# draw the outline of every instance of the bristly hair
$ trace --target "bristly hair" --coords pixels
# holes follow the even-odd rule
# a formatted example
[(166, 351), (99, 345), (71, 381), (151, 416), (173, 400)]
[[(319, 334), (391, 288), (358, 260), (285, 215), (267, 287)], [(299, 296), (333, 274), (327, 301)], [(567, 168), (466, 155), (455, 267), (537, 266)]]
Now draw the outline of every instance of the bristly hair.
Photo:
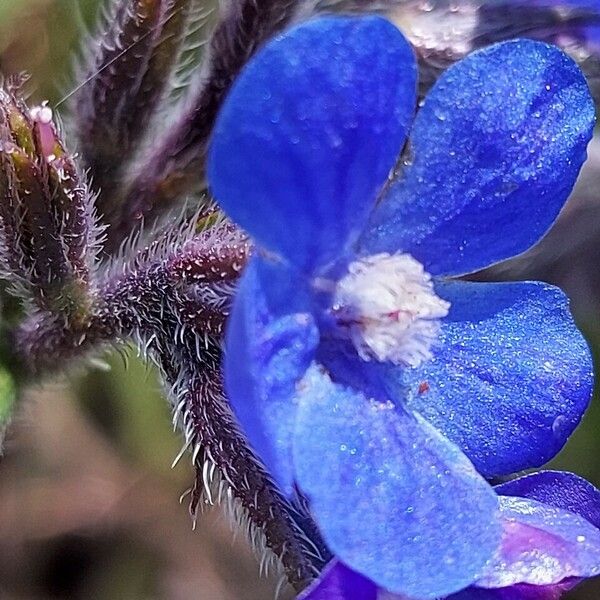
[[(176, 376), (170, 392), (174, 409), (174, 424), (185, 433), (185, 443), (176, 461), (189, 451), (197, 473), (196, 483), (190, 491), (190, 510), (194, 519), (204, 504), (224, 503), (233, 525), (244, 533), (260, 557), (261, 568), (278, 569), (293, 586), (302, 587), (316, 575), (329, 557), (303, 506), (290, 504), (280, 493), (241, 435), (223, 393), (219, 367), (219, 352), (216, 339), (210, 340), (205, 350), (201, 368), (188, 359), (183, 370)], [(168, 369), (162, 371), (169, 381)], [(158, 359), (160, 367), (166, 365)]]

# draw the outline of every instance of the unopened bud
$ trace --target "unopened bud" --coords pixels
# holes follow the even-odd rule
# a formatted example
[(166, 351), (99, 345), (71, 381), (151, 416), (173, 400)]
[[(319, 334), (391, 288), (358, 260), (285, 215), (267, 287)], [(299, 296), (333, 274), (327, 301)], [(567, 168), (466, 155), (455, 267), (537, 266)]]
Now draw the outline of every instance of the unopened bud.
[(89, 290), (95, 232), (89, 191), (78, 170), (73, 158), (66, 151), (54, 122), (52, 110), (45, 104), (30, 109), (16, 95), (15, 90), (5, 88), (0, 90), (0, 258), (5, 277), (19, 283), (16, 287), (42, 308), (80, 317), (87, 305), (86, 298)]

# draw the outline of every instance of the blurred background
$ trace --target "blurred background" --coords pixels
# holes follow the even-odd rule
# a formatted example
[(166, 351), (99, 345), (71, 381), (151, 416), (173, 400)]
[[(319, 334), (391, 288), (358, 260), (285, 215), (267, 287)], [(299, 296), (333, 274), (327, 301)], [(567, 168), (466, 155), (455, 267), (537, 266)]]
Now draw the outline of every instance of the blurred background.
[[(182, 444), (179, 434), (172, 432), (170, 412), (154, 373), (140, 363), (132, 349), (126, 365), (119, 355), (106, 356), (106, 365), (29, 390), (8, 435), (4, 456), (0, 461), (0, 599), (127, 599), (268, 600), (274, 597), (277, 577), (259, 576), (258, 564), (244, 538), (235, 536), (218, 507), (208, 507), (193, 530), (186, 499), (178, 500), (194, 480), (190, 462), (185, 456), (174, 469), (170, 467)], [(556, 226), (544, 241), (526, 255), (494, 268), (484, 276), (491, 278), (543, 279), (560, 285), (572, 296), (574, 312), (598, 357), (600, 351), (600, 142), (594, 142), (579, 184)], [(73, 88), (69, 77), (81, 34), (93, 25), (100, 3), (96, 0), (0, 0), (0, 72), (7, 74), (28, 71), (32, 76), (28, 87), (35, 101), (49, 99), (52, 106)], [(551, 467), (574, 471), (600, 486), (600, 399), (596, 399), (579, 429)], [(589, 582), (571, 595), (574, 600), (600, 599), (600, 582)]]

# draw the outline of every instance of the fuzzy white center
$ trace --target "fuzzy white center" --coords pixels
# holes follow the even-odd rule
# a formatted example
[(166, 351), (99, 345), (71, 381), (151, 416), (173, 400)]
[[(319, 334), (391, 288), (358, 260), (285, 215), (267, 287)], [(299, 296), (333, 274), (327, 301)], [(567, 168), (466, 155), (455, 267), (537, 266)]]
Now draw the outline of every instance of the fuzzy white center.
[(415, 367), (432, 357), (431, 349), (439, 333), (441, 319), (447, 316), (450, 304), (436, 295), (431, 278), (420, 263), (407, 254), (391, 254), (383, 253), (364, 258), (351, 263), (347, 273), (337, 284), (334, 296), (333, 312), (339, 325), (347, 330), (360, 356), (365, 360), (375, 359)]

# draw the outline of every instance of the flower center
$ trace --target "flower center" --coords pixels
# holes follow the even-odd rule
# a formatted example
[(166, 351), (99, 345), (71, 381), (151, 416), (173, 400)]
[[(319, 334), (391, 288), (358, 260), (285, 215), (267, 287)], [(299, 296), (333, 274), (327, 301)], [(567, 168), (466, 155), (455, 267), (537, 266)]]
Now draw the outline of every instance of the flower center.
[(450, 304), (436, 295), (431, 278), (420, 263), (407, 254), (391, 254), (383, 253), (363, 258), (350, 264), (348, 272), (337, 284), (334, 295), (333, 313), (339, 326), (348, 331), (349, 336), (362, 359), (383, 361), (415, 367), (432, 357), (431, 348), (439, 333), (441, 319), (447, 315)]

